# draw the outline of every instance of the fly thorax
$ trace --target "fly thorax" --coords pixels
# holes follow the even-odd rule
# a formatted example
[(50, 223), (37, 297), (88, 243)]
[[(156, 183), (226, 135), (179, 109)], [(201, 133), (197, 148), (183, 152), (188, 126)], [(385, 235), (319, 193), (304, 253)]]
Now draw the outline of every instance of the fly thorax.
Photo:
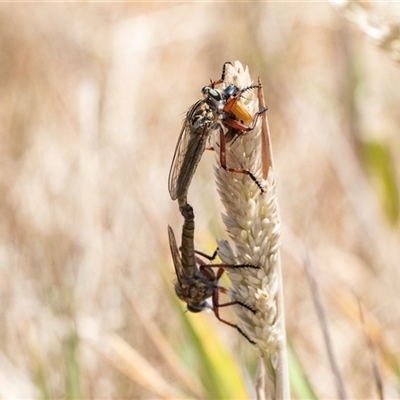
[(189, 296), (187, 297), (193, 302), (200, 302), (204, 300), (212, 295), (212, 291), (211, 288), (205, 285), (200, 284), (200, 282), (196, 282), (198, 283), (191, 285), (188, 291)]
[(208, 288), (206, 284), (199, 280), (194, 280), (189, 281), (189, 280), (182, 283), (177, 281), (175, 285), (175, 291), (177, 296), (182, 300), (186, 302), (191, 302), (193, 303), (202, 301), (210, 296)]
[(176, 281), (175, 286), (175, 292), (178, 297), (179, 298), (184, 301), (185, 301), (186, 297), (184, 294), (184, 291), (179, 281)]
[(214, 117), (213, 116), (213, 112), (209, 105), (205, 102), (192, 114), (191, 119), (191, 123), (192, 127), (196, 130), (196, 129), (203, 128), (211, 124), (212, 121)]
[(196, 131), (197, 129), (206, 127), (206, 126), (211, 124), (211, 120), (206, 116), (207, 117), (201, 116), (200, 118), (200, 115), (198, 119), (194, 121), (193, 126), (193, 127)]

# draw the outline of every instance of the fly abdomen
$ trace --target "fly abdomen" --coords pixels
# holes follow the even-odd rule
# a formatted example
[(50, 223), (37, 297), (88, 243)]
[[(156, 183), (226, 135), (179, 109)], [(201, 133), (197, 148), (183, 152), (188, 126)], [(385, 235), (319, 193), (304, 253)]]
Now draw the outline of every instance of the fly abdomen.
[(187, 271), (188, 275), (194, 275), (197, 269), (195, 257), (194, 240), (194, 229), (195, 231), (194, 214), (193, 209), (190, 205), (186, 203), (181, 209), (182, 216), (184, 217), (184, 222), (182, 232), (181, 254), (182, 260), (183, 269)]

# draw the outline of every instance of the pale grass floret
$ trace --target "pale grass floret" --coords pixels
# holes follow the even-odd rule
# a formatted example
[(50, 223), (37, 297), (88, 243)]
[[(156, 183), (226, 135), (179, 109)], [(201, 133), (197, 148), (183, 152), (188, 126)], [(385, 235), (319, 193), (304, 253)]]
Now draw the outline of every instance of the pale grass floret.
[[(279, 257), (280, 227), (275, 184), (271, 168), (266, 180), (262, 178), (261, 139), (261, 120), (259, 120), (255, 129), (242, 135), (227, 146), (227, 166), (250, 170), (262, 186), (265, 193), (262, 193), (253, 180), (246, 174), (227, 172), (219, 165), (219, 152), (215, 151), (217, 164), (215, 170), (217, 186), (225, 211), (223, 218), (227, 231), (235, 249), (231, 248), (227, 241), (219, 241), (219, 255), (225, 264), (250, 264), (259, 266), (259, 269), (245, 268), (227, 271), (232, 282), (231, 297), (252, 307), (257, 312), (253, 313), (240, 305), (234, 307), (239, 319), (238, 325), (255, 344), (263, 356), (268, 355), (273, 365), (277, 350), (284, 334), (282, 331), (278, 303), (278, 293), (281, 289), (280, 284)], [(238, 61), (232, 66), (227, 64), (225, 85), (233, 84), (240, 88), (253, 84), (248, 71)], [(258, 110), (257, 88), (244, 92), (241, 101), (253, 116)], [(219, 142), (218, 137), (213, 147), (218, 148)]]

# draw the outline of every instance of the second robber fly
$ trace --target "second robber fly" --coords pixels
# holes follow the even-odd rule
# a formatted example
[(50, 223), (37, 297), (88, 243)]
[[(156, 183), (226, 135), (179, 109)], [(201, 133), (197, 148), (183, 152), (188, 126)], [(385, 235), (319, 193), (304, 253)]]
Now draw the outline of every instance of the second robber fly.
[[(191, 312), (196, 313), (208, 308), (212, 309), (218, 320), (238, 330), (250, 343), (255, 344), (242, 329), (235, 324), (227, 321), (220, 316), (219, 311), (220, 308), (234, 305), (238, 305), (245, 308), (253, 313), (257, 312), (248, 305), (240, 301), (235, 300), (225, 303), (219, 303), (219, 297), (220, 293), (226, 294), (228, 290), (217, 283), (226, 269), (233, 270), (243, 268), (252, 268), (257, 269), (260, 267), (247, 264), (236, 265), (218, 264), (205, 264), (196, 254), (200, 255), (210, 260), (215, 259), (216, 253), (211, 257), (194, 250), (194, 233), (195, 227), (193, 207), (186, 203), (182, 208), (182, 214), (184, 218), (184, 222), (182, 232), (182, 241), (180, 249), (178, 248), (172, 228), (168, 226), (169, 243), (176, 274), (177, 278), (175, 285), (175, 291), (178, 297), (187, 304), (187, 310)], [(211, 304), (206, 301), (211, 298)], [(213, 268), (217, 268), (217, 272), (214, 272)]]
[(224, 82), (226, 65), (231, 63), (227, 62), (223, 67), (221, 79), (202, 89), (203, 99), (196, 102), (188, 111), (179, 136), (170, 171), (168, 185), (170, 195), (173, 200), (179, 199), (182, 205), (186, 203), (186, 195), (192, 179), (203, 153), (206, 148), (208, 138), (213, 131), (219, 131), (220, 139), (220, 164), (226, 171), (247, 174), (257, 185), (262, 193), (263, 191), (261, 185), (251, 171), (244, 169), (229, 168), (226, 164), (226, 143), (236, 136), (254, 129), (259, 116), (268, 109), (266, 108), (260, 109), (253, 118), (239, 101), (243, 93), (248, 90), (261, 87), (257, 85), (253, 85), (240, 89), (233, 85), (229, 85), (223, 90), (214, 87)]

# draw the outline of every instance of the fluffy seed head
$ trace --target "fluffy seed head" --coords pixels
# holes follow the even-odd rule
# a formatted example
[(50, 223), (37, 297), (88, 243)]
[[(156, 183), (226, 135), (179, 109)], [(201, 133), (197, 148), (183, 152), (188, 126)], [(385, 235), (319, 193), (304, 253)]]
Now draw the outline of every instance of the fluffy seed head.
[[(234, 246), (234, 251), (227, 241), (219, 241), (219, 255), (225, 264), (246, 264), (259, 265), (259, 269), (247, 268), (237, 269), (228, 273), (232, 283), (231, 295), (232, 299), (241, 301), (256, 310), (255, 314), (241, 306), (234, 306), (239, 319), (239, 326), (256, 344), (261, 353), (273, 356), (282, 337), (279, 321), (280, 317), (277, 308), (277, 297), (280, 283), (278, 266), (279, 256), (280, 224), (277, 205), (276, 192), (272, 169), (270, 169), (267, 179), (262, 179), (261, 134), (261, 117), (255, 128), (251, 131), (243, 134), (227, 145), (227, 167), (250, 170), (263, 187), (264, 193), (260, 191), (255, 182), (246, 174), (225, 171), (219, 164), (219, 151), (216, 151), (216, 160), (215, 173), (218, 191), (226, 212), (222, 216), (227, 232)], [(246, 66), (245, 70), (240, 62), (236, 61), (233, 66), (227, 64), (224, 86), (233, 84), (240, 88), (253, 84)], [(240, 100), (253, 116), (259, 109), (256, 88), (245, 92)], [(214, 148), (219, 149), (219, 138), (215, 138)]]

